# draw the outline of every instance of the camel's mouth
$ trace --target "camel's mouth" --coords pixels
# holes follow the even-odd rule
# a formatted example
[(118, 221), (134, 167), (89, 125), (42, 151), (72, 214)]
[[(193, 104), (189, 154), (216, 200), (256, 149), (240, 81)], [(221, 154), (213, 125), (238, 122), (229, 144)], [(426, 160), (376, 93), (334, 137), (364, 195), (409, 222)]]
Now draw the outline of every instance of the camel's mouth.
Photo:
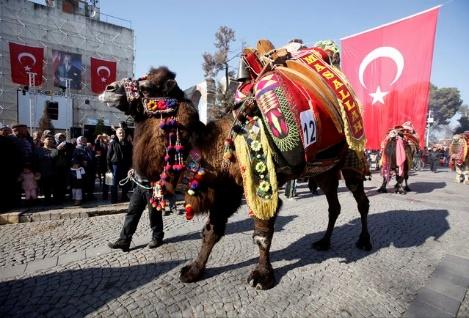
[(112, 92), (104, 91), (103, 93), (99, 95), (98, 100), (99, 98), (99, 101), (103, 102), (109, 107), (117, 107), (121, 99), (121, 95), (120, 94), (116, 94)]

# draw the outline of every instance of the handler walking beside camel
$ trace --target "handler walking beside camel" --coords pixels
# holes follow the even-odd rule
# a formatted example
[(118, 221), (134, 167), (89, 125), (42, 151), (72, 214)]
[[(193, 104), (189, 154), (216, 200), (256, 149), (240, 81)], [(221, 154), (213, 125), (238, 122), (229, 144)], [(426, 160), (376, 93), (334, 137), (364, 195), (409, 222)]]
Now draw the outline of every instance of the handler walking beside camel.
[(132, 237), (136, 230), (140, 219), (145, 208), (148, 207), (150, 226), (152, 230), (152, 240), (146, 245), (150, 248), (155, 248), (160, 246), (163, 242), (164, 233), (163, 230), (163, 220), (161, 211), (157, 211), (151, 204), (148, 204), (151, 194), (147, 188), (150, 186), (148, 180), (141, 178), (137, 175), (135, 175), (133, 170), (129, 171), (129, 176), (136, 180), (136, 182), (132, 196), (131, 196), (128, 209), (120, 235), (119, 239), (113, 243), (109, 243), (108, 246), (113, 249), (121, 249), (125, 252), (129, 251), (129, 249)]

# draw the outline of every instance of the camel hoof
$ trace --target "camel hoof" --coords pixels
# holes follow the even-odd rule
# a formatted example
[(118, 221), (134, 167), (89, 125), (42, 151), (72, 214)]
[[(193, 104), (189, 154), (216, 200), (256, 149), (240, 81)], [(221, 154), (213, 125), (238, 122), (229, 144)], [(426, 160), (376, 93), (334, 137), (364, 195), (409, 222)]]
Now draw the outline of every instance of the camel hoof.
[(369, 236), (365, 237), (360, 236), (359, 240), (356, 243), (356, 247), (362, 250), (369, 251), (373, 250), (372, 249), (372, 244), (371, 244)]
[(260, 270), (257, 266), (257, 268), (253, 270), (249, 276), (248, 280), (248, 284), (253, 287), (254, 287), (258, 290), (265, 290), (269, 289), (273, 287), (275, 283), (275, 279), (273, 270), (272, 268), (268, 269), (266, 269)]
[(313, 248), (319, 251), (326, 251), (330, 249), (330, 240), (324, 239), (320, 239), (322, 240), (317, 241), (312, 244), (312, 248)]
[(409, 188), (411, 187), (406, 186), (405, 185), (404, 190), (408, 192), (413, 191)]
[(382, 193), (387, 193), (387, 189), (382, 187), (381, 187), (379, 188), (378, 188), (377, 192)]
[(201, 277), (203, 273), (203, 269), (201, 269), (196, 265), (193, 263), (183, 267), (180, 272), (180, 280), (185, 283), (190, 283), (198, 281)]

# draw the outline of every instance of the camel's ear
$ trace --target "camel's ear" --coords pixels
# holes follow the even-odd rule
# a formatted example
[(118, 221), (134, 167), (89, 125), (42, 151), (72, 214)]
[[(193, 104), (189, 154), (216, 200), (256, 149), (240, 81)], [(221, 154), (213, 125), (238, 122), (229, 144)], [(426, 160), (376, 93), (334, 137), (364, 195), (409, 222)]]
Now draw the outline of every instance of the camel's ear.
[(176, 81), (174, 80), (167, 80), (164, 85), (165, 85), (165, 92), (166, 96), (170, 96), (174, 98), (180, 99), (184, 98), (184, 93), (179, 87)]
[(172, 91), (177, 87), (178, 87), (177, 82), (174, 80), (173, 80), (170, 79), (165, 82), (165, 90), (167, 94), (171, 94)]

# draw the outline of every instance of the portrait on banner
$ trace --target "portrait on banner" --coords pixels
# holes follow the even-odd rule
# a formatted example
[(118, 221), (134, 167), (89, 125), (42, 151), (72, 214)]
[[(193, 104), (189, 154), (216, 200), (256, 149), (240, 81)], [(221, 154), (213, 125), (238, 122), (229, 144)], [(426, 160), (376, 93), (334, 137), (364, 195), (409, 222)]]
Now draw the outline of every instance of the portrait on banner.
[(81, 55), (73, 53), (60, 51), (56, 50), (52, 50), (52, 68), (54, 79), (54, 86), (59, 87), (66, 87), (66, 83), (67, 79), (70, 80), (70, 89), (81, 89), (81, 65), (82, 67)]

